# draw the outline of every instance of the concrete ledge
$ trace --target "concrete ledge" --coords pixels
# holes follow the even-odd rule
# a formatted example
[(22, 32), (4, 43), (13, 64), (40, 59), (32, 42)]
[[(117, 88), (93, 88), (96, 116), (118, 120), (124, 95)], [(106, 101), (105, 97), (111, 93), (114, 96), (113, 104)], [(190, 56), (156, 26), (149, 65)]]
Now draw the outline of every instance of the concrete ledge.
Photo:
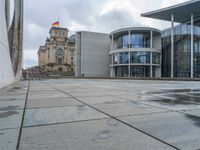
[(140, 77), (136, 78), (120, 77), (114, 77), (116, 78), (112, 77), (74, 77), (70, 76), (66, 77), (67, 76), (63, 76), (59, 78), (67, 78), (82, 79), (105, 79), (120, 80), (118, 79), (122, 80), (120, 79), (127, 80), (156, 80), (161, 81), (159, 80), (168, 81), (200, 81), (200, 78), (192, 78), (194, 79), (188, 78), (144, 78)]

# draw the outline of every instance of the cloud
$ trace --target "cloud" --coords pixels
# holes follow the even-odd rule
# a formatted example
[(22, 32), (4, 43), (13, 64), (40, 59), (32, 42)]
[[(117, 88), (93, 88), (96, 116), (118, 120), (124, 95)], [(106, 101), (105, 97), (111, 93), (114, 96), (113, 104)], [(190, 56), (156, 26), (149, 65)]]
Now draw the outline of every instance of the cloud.
[(49, 33), (48, 33), (52, 23), (60, 18), (60, 22), (61, 26), (69, 29), (71, 34), (75, 33), (75, 31), (85, 30), (98, 32), (102, 32), (109, 33), (116, 29), (123, 27), (138, 26), (145, 26), (154, 27), (159, 29), (163, 29), (169, 27), (170, 23), (165, 22), (153, 19), (145, 18), (141, 17), (140, 14), (146, 12), (158, 9), (179, 3), (187, 1), (188, 0), (139, 0), (141, 1), (135, 0), (59, 0), (55, 1), (47, 0), (28, 0), (24, 2), (25, 7), (24, 34), (24, 66), (37, 65), (37, 52), (40, 45), (44, 45), (46, 39)]
[(37, 55), (37, 51), (36, 51), (33, 49), (26, 49), (23, 54), (23, 61), (27, 63), (24, 63), (23, 66), (25, 68), (37, 65), (38, 60)]

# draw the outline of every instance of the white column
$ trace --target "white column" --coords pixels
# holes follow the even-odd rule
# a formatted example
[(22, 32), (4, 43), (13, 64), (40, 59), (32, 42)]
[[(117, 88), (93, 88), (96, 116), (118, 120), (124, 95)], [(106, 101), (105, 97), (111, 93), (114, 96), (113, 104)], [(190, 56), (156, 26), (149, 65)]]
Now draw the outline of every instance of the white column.
[(174, 76), (174, 14), (172, 14), (171, 17), (171, 78), (175, 77)]
[(130, 49), (131, 41), (131, 34), (129, 29), (128, 34), (128, 41), (129, 49), (128, 47), (129, 51), (129, 63), (128, 67), (129, 77), (130, 79), (130, 66), (131, 68), (130, 61), (130, 51), (131, 47)]
[(153, 31), (151, 29), (150, 34), (150, 48), (153, 48)]
[(191, 16), (191, 78), (193, 78), (193, 60), (194, 50), (193, 52), (194, 46), (193, 47), (194, 43), (193, 45), (194, 42), (194, 18), (192, 13)]
[(113, 54), (111, 54), (111, 77), (113, 77), (113, 68), (114, 70), (113, 63)]
[(111, 36), (111, 50), (113, 50), (113, 33)]
[(152, 52), (151, 50), (150, 55), (150, 78), (154, 77), (153, 76), (153, 71), (152, 68), (153, 70), (152, 63), (153, 65), (152, 60), (152, 55), (153, 57)]
[[(150, 77), (152, 78), (153, 77), (153, 73), (152, 60), (153, 54), (152, 56), (152, 52), (151, 50), (150, 57)], [(151, 29), (150, 34), (150, 47), (152, 50), (153, 46), (153, 32)]]

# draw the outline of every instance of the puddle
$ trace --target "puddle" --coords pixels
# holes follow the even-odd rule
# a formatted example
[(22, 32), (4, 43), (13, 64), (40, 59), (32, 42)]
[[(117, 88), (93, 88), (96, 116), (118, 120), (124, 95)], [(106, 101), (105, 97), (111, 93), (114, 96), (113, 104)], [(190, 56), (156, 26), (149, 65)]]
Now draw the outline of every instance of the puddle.
[(7, 90), (9, 92), (17, 92), (19, 90), (27, 90), (27, 87), (25, 86), (16, 86), (14, 87), (13, 87)]
[(191, 103), (186, 101), (178, 100), (168, 99), (164, 99), (162, 100), (152, 100), (153, 102), (160, 103), (160, 104), (173, 106), (178, 105), (197, 105), (199, 104)]
[(119, 124), (120, 123), (115, 120), (111, 119), (110, 118), (107, 122), (107, 125), (114, 127), (117, 127)]
[(200, 93), (188, 93), (189, 95), (194, 96), (200, 96)]
[(0, 113), (0, 118), (8, 118), (6, 117), (12, 116), (20, 113), (16, 111), (8, 111), (6, 112)]
[(105, 130), (103, 131), (97, 135), (95, 139), (91, 140), (94, 141), (100, 141), (109, 139), (111, 136), (111, 131), (109, 130)]
[(18, 99), (11, 98), (13, 99), (9, 99), (10, 101), (14, 101)]
[(11, 105), (4, 107), (0, 107), (0, 111), (11, 110), (19, 108), (19, 106), (12, 106)]
[(171, 94), (167, 94), (165, 95), (161, 95), (170, 99), (151, 100), (151, 101), (159, 103), (165, 105), (172, 105), (170, 106), (179, 105), (200, 105), (200, 98), (196, 97), (194, 97), (186, 95)]
[(149, 92), (146, 93), (149, 94), (158, 94), (171, 93), (178, 93), (185, 92), (183, 93), (190, 92), (200, 92), (200, 89), (162, 89), (161, 91)]
[(79, 113), (81, 113), (86, 109), (84, 105), (78, 105), (77, 108), (77, 113), (81, 114)]
[(183, 101), (193, 103), (199, 103), (200, 105), (200, 98), (196, 97), (188, 96), (190, 95), (185, 95), (171, 94), (168, 94), (163, 96), (174, 98), (175, 98), (175, 100), (179, 101)]
[(186, 114), (185, 113), (185, 117), (193, 121), (194, 125), (198, 126), (199, 128), (200, 126), (200, 117), (195, 116)]

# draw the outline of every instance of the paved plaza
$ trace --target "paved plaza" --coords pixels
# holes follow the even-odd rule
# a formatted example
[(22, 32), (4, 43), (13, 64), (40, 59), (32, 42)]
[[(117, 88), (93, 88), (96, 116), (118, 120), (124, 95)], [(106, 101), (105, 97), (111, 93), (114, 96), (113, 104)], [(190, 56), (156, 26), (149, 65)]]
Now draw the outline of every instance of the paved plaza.
[(86, 79), (71, 79), (57, 79), (37, 81), (22, 81), (14, 84), (0, 90), (0, 150), (96, 150), (189, 150), (200, 150), (200, 82), (196, 81), (178, 81), (122, 80)]

